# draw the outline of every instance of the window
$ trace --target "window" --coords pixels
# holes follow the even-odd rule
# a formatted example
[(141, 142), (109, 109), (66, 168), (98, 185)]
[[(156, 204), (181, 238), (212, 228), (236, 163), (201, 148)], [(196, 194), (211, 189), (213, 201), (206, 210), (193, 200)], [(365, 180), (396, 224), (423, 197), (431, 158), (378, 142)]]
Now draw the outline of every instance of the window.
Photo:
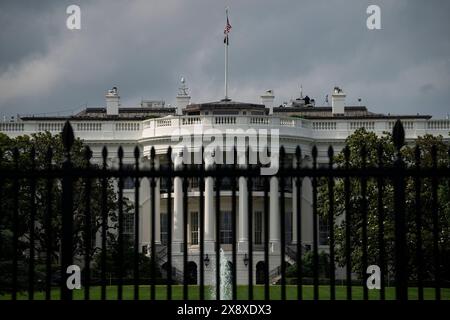
[(285, 215), (285, 239), (286, 243), (291, 243), (292, 241), (292, 213), (290, 212), (286, 212)]
[[(133, 189), (135, 188), (134, 179), (135, 178), (129, 177), (125, 177), (123, 180), (123, 189), (126, 190)], [(134, 165), (130, 164), (124, 164), (123, 167), (124, 170), (132, 170), (132, 172), (135, 168)]]
[(123, 234), (127, 235), (131, 235), (134, 234), (134, 212), (129, 212), (131, 213), (125, 213), (123, 217)]
[(189, 186), (191, 189), (195, 189), (199, 188), (199, 178), (195, 177), (187, 179), (189, 180)]
[(160, 232), (161, 244), (163, 245), (167, 245), (168, 239), (167, 230), (168, 232), (167, 225), (167, 214), (165, 213), (161, 213), (160, 218)]
[(328, 244), (329, 236), (329, 228), (328, 221), (324, 218), (320, 216), (319, 217), (319, 245), (326, 245)]
[(199, 216), (198, 212), (191, 212), (190, 219), (191, 240), (191, 245), (198, 245), (199, 243)]
[(229, 211), (221, 211), (220, 216), (220, 243), (225, 244), (231, 244), (232, 242), (232, 229), (231, 216), (231, 212)]
[(254, 243), (257, 244), (262, 244), (263, 239), (262, 238), (262, 232), (263, 227), (262, 216), (262, 212), (260, 211), (256, 211), (254, 214)]
[(123, 187), (124, 185), (123, 189), (125, 190), (126, 189), (133, 189), (135, 188), (134, 179), (135, 178), (130, 177), (126, 177), (123, 182)]

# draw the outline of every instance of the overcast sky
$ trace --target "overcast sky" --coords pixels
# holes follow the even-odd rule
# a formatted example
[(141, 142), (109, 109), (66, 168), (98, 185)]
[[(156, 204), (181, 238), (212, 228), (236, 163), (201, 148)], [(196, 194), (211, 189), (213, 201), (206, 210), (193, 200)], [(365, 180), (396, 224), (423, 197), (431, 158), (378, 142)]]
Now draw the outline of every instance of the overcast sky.
[[(300, 83), (304, 92), (322, 105), (334, 86), (341, 86), (347, 94), (347, 104), (356, 105), (358, 97), (371, 111), (395, 114), (428, 114), (444, 118), (450, 111), (450, 0), (415, 1), (411, 0), (275, 0), (226, 0), (64, 1), (2, 1), (0, 7), (0, 115), (33, 114), (81, 109), (83, 105), (103, 107), (106, 90), (117, 85), (123, 106), (137, 106), (142, 99), (162, 99), (173, 105), (181, 76), (186, 78), (193, 102), (215, 101), (223, 98), (224, 56), (223, 34), (226, 6), (230, 6), (230, 22), (232, 26), (230, 37), (229, 94), (234, 101), (260, 102), (259, 96), (267, 89), (274, 89), (277, 105), (299, 96)], [(71, 3), (81, 6), (81, 30), (67, 30), (66, 25), (66, 9)], [(371, 3), (381, 7), (381, 30), (368, 30), (366, 26), (367, 8)]]

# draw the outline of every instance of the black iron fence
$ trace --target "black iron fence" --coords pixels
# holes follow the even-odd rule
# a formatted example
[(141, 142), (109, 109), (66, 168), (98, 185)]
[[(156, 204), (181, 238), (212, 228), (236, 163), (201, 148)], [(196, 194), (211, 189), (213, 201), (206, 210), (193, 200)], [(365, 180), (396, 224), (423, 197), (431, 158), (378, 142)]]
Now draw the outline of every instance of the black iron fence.
[[(254, 300), (254, 244), (249, 242), (247, 258), (248, 286), (237, 287), (237, 205), (238, 179), (245, 176), (248, 189), (248, 234), (253, 235), (253, 191), (263, 192), (263, 236), (264, 266), (256, 276), (262, 283), (264, 299), (271, 299), (271, 280), (277, 278), (282, 300), (287, 298), (287, 289), (296, 288), (296, 299), (303, 300), (305, 284), (312, 283), (313, 300), (320, 299), (319, 290), (325, 282), (330, 299), (337, 299), (336, 286), (346, 286), (344, 299), (354, 299), (356, 283), (363, 290), (362, 299), (369, 299), (369, 289), (366, 283), (368, 266), (376, 264), (380, 270), (379, 299), (386, 299), (386, 286), (395, 286), (395, 299), (408, 300), (410, 287), (417, 291), (417, 299), (424, 299), (424, 287), (433, 287), (435, 299), (441, 299), (442, 287), (449, 287), (450, 150), (446, 151), (445, 157), (438, 157), (438, 148), (432, 145), (428, 156), (416, 146), (412, 160), (407, 160), (401, 150), (405, 144), (403, 126), (399, 120), (394, 127), (392, 157), (381, 145), (375, 152), (362, 146), (357, 155), (348, 145), (339, 157), (329, 148), (327, 166), (318, 166), (318, 148), (312, 147), (312, 165), (304, 167), (301, 148), (297, 147), (294, 161), (288, 161), (284, 148), (279, 149), (280, 167), (275, 176), (279, 184), (279, 215), (281, 238), (279, 267), (271, 271), (269, 267), (270, 251), (269, 192), (271, 176), (260, 176), (260, 166), (248, 165), (245, 169), (236, 165), (206, 168), (204, 164), (183, 166), (175, 171), (172, 161), (172, 149), (167, 149), (167, 164), (155, 167), (155, 149), (151, 148), (149, 168), (140, 168), (140, 149), (136, 146), (133, 167), (123, 165), (124, 151), (120, 146), (117, 154), (118, 168), (108, 166), (108, 150), (103, 147), (101, 164), (91, 164), (92, 152), (86, 147), (83, 154), (75, 159), (73, 146), (76, 141), (68, 121), (62, 133), (64, 159), (56, 159), (51, 148), (37, 152), (38, 146), (32, 146), (29, 154), (21, 154), (19, 149), (1, 150), (0, 159), (0, 265), (1, 269), (0, 296), (16, 300), (24, 291), (29, 299), (34, 299), (36, 292), (43, 291), (45, 299), (52, 299), (52, 292), (59, 286), (61, 299), (71, 300), (74, 292), (67, 285), (69, 266), (80, 265), (85, 299), (90, 299), (91, 286), (100, 287), (100, 299), (106, 299), (109, 285), (117, 286), (117, 299), (124, 299), (124, 284), (133, 284), (133, 299), (140, 299), (142, 285), (148, 285), (150, 299), (156, 299), (158, 285), (165, 284), (167, 299), (173, 299), (173, 284), (182, 283), (182, 299), (189, 299), (188, 246), (188, 190), (190, 182), (198, 193), (199, 222), (198, 245), (198, 299), (206, 299), (205, 267), (210, 261), (205, 252), (205, 178), (212, 177), (215, 182), (216, 239), (220, 239), (221, 182), (226, 181), (226, 189), (231, 191), (231, 260), (232, 300), (238, 299), (238, 290), (246, 290), (248, 300)], [(173, 268), (172, 246), (156, 246), (156, 215), (155, 198), (162, 196), (156, 193), (157, 180), (164, 179), (164, 189), (172, 190), (176, 176), (183, 180), (183, 273)], [(302, 184), (308, 178), (312, 185), (312, 246), (302, 244)], [(141, 212), (139, 205), (132, 207), (123, 194), (125, 179), (134, 179), (134, 203), (139, 203), (140, 185), (145, 178), (150, 182), (150, 212)], [(297, 244), (286, 246), (285, 203), (287, 192), (297, 198), (296, 217)], [(140, 249), (140, 223), (144, 214), (150, 215), (151, 240), (148, 248)], [(167, 192), (167, 244), (173, 241), (173, 214), (172, 193)], [(326, 251), (319, 244), (319, 216), (329, 224)], [(216, 254), (215, 282), (216, 286), (215, 298), (220, 300), (220, 255)], [(344, 276), (336, 280), (336, 269), (342, 268)], [(222, 243), (215, 241), (215, 253), (219, 252)], [(127, 225), (127, 218), (131, 213), (133, 226)], [(296, 188), (285, 188), (293, 183)]]

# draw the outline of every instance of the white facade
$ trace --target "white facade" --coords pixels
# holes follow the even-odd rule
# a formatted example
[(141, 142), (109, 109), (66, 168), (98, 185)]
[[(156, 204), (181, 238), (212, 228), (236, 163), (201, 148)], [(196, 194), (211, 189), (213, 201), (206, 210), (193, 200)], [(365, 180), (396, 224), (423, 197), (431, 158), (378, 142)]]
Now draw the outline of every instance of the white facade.
[[(342, 149), (346, 138), (357, 129), (362, 127), (379, 135), (392, 130), (396, 117), (386, 116), (345, 116), (344, 96), (339, 92), (334, 92), (332, 112), (326, 117), (309, 117), (301, 118), (292, 116), (297, 111), (294, 107), (289, 109), (286, 116), (273, 106), (273, 95), (271, 91), (261, 97), (269, 104), (262, 108), (263, 113), (257, 114), (245, 105), (236, 104), (221, 110), (219, 115), (212, 106), (211, 111), (200, 110), (194, 115), (186, 115), (190, 97), (183, 90), (176, 98), (182, 106), (177, 106), (172, 115), (150, 119), (119, 118), (119, 114), (126, 108), (119, 108), (119, 99), (116, 91), (107, 93), (107, 105), (106, 116), (89, 118), (75, 117), (70, 119), (76, 136), (85, 141), (93, 151), (93, 161), (101, 163), (101, 149), (106, 145), (109, 151), (109, 160), (112, 165), (117, 165), (116, 151), (120, 144), (124, 149), (125, 158), (124, 163), (134, 163), (133, 149), (137, 144), (141, 149), (143, 167), (149, 166), (150, 151), (153, 146), (157, 153), (156, 165), (165, 162), (167, 149), (170, 145), (176, 150), (177, 142), (171, 141), (174, 136), (182, 136), (187, 132), (193, 132), (197, 135), (203, 135), (214, 129), (224, 132), (228, 129), (261, 129), (278, 129), (280, 141), (292, 159), (297, 145), (302, 148), (303, 165), (311, 165), (311, 147), (318, 145), (318, 163), (328, 163), (327, 150), (331, 144), (337, 153)], [(237, 267), (238, 283), (247, 283), (248, 270), (244, 264), (249, 238), (247, 232), (248, 216), (247, 189), (245, 177), (238, 180), (237, 205)], [(210, 260), (209, 266), (205, 268), (206, 283), (213, 281), (213, 269), (215, 258), (215, 194), (212, 178), (207, 178), (205, 182), (204, 198), (205, 218), (205, 252)], [(0, 131), (12, 137), (44, 131), (49, 131), (56, 134), (61, 131), (66, 118), (35, 118), (29, 117), (10, 122), (0, 122)], [(270, 233), (269, 238), (270, 246), (269, 270), (273, 270), (280, 265), (280, 203), (277, 178), (272, 178), (270, 182)], [(401, 116), (408, 142), (426, 134), (440, 135), (449, 140), (450, 120), (434, 120), (429, 117)], [(175, 178), (174, 183), (174, 191), (171, 195), (173, 212), (173, 266), (182, 271), (183, 214), (181, 178)], [(194, 244), (196, 221), (192, 221), (199, 212), (199, 189), (194, 187), (188, 190), (188, 260), (196, 263), (198, 273), (199, 253), (198, 244)], [(151, 210), (149, 182), (144, 179), (141, 184), (139, 209), (140, 215), (140, 247), (150, 245), (150, 214)], [(312, 195), (310, 182), (305, 178), (303, 185), (301, 202), (302, 214), (302, 244), (312, 245)], [(155, 226), (157, 231), (155, 235), (157, 243), (161, 245), (161, 215), (167, 212), (167, 193), (158, 182), (155, 192), (160, 195), (156, 200), (157, 215)], [(259, 217), (264, 211), (262, 190), (253, 191), (253, 221), (257, 223), (252, 229), (264, 230)], [(253, 234), (254, 243), (253, 270), (255, 283), (257, 263), (264, 260), (264, 253), (260, 235)], [(231, 191), (224, 189), (221, 193), (221, 212), (231, 212)], [(289, 214), (296, 211), (297, 202), (290, 191), (286, 193), (285, 212)], [(292, 243), (296, 243), (295, 215), (291, 215)], [(231, 262), (231, 244), (222, 244), (228, 258)], [(123, 196), (134, 200), (133, 189), (126, 189)], [(333, 118), (335, 106), (339, 115)], [(175, 161), (175, 169), (179, 168), (180, 163)], [(295, 186), (291, 187), (295, 195)]]

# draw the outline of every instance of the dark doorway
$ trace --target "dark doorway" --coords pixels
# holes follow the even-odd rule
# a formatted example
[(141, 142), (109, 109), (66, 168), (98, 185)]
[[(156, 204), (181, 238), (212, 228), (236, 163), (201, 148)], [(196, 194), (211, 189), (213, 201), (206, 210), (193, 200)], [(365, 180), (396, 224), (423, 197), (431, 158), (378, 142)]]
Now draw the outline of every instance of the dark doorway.
[(187, 273), (188, 271), (188, 284), (197, 284), (197, 265), (195, 262), (191, 261), (189, 261), (188, 264)]
[(256, 264), (256, 284), (264, 284), (265, 276), (265, 262), (261, 261)]

